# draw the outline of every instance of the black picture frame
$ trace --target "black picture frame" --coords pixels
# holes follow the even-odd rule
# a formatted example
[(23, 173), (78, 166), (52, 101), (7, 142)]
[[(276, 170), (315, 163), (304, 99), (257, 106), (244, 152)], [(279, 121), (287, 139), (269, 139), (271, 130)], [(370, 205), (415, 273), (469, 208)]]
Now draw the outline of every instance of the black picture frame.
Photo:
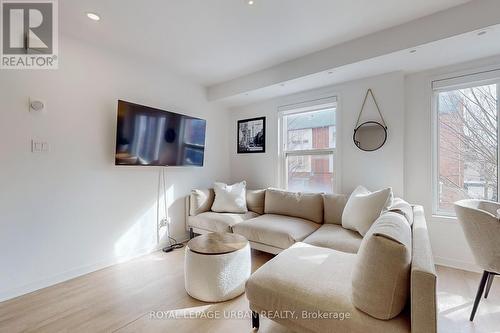
[[(266, 153), (266, 117), (258, 117), (256, 118), (252, 118), (240, 120), (237, 121), (237, 154), (262, 153)], [(246, 135), (246, 137), (242, 136)]]

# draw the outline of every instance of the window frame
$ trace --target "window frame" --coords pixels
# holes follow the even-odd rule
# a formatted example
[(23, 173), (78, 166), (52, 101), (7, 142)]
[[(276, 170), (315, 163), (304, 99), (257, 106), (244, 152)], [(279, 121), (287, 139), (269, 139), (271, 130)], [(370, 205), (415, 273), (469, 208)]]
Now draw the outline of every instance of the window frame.
[[(431, 138), (432, 152), (432, 215), (445, 218), (455, 218), (457, 214), (439, 208), (439, 195), (440, 184), (439, 179), (440, 167), (439, 144), (440, 140), (439, 121), (439, 94), (441, 93), (487, 85), (492, 84), (496, 84), (497, 100), (497, 194), (497, 200), (500, 200), (500, 70), (477, 71), (477, 72), (446, 77), (431, 81), (431, 126), (432, 134)], [(436, 82), (440, 83), (444, 81), (448, 81), (449, 85), (443, 84), (439, 84), (435, 86)]]
[[(339, 100), (337, 96), (322, 98), (318, 99), (316, 104), (311, 101), (301, 102), (278, 108), (278, 183), (280, 188), (288, 190), (288, 180), (287, 157), (292, 156), (302, 156), (331, 155), (333, 159), (333, 170), (334, 174), (331, 192), (338, 193), (340, 185), (340, 165), (339, 160), (340, 144), (339, 135), (340, 131), (339, 126), (340, 117), (339, 113)], [(300, 150), (286, 150), (286, 134), (284, 120), (286, 116), (323, 110), (326, 109), (335, 109), (334, 113), (335, 119), (335, 148), (304, 149)], [(320, 102), (326, 100), (329, 102)], [(306, 106), (302, 106), (304, 103)]]

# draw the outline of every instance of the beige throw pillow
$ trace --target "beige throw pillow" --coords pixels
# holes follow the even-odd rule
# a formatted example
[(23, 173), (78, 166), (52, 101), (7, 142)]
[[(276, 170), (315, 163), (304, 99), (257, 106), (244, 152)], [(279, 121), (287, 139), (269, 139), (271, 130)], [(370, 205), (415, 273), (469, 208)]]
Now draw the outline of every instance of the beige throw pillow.
[(362, 186), (358, 186), (352, 193), (347, 202), (342, 214), (342, 225), (343, 227), (357, 232), (364, 236), (370, 228), (374, 221), (379, 217), (383, 210), (386, 210), (392, 203), (392, 199), (393, 197), (391, 188), (386, 188), (375, 192), (371, 192)]
[(242, 182), (231, 185), (216, 182), (214, 185), (215, 198), (211, 209), (215, 212), (222, 213), (245, 213), (248, 211), (246, 201), (246, 182), (242, 180)]
[(354, 306), (360, 310), (376, 318), (386, 320), (396, 317), (404, 308), (409, 295), (410, 285), (411, 253), (411, 228), (403, 215), (391, 212), (387, 212), (376, 221), (363, 239), (357, 255), (357, 261), (353, 270), (352, 281), (352, 301)]

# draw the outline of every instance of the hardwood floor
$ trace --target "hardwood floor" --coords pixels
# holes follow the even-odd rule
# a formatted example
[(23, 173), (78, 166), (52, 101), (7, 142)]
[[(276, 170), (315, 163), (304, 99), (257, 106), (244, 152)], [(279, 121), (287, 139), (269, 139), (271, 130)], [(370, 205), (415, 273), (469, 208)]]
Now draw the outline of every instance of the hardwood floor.
[(489, 295), (487, 299), (482, 298), (473, 323), (469, 321), (470, 314), (481, 276), (481, 274), (475, 273), (438, 266), (438, 294), (439, 316), (439, 332), (454, 333), (477, 332), (500, 332), (500, 277), (497, 277), (493, 284)]
[[(184, 249), (167, 254), (158, 252), (118, 265), (108, 268), (26, 295), (0, 303), (0, 332), (175, 332), (252, 332), (249, 318), (213, 319), (205, 318), (210, 315), (230, 315), (247, 314), (248, 303), (244, 295), (228, 302), (213, 304), (198, 301), (188, 296), (184, 289), (183, 269)], [(448, 333), (477, 332), (500, 332), (500, 276), (493, 284), (489, 297), (481, 301), (474, 323), (470, 323), (468, 319), (479, 280), (479, 274), (442, 267), (438, 267), (439, 284), (438, 289), (439, 317), (439, 331)], [(289, 331), (268, 320), (262, 319), (260, 332), (284, 333)], [(253, 250), (252, 255), (254, 270), (270, 259), (271, 255)]]

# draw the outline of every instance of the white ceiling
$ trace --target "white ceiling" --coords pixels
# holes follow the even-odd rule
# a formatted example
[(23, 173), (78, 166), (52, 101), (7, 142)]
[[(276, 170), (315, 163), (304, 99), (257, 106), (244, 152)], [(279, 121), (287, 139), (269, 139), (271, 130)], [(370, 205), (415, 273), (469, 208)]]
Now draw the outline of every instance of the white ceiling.
[[(402, 50), (329, 70), (316, 73), (292, 80), (268, 86), (238, 94), (220, 100), (226, 107), (235, 107), (249, 104), (272, 98), (332, 85), (385, 73), (399, 71), (407, 73), (417, 72), (433, 68), (495, 56), (500, 54), (500, 24), (488, 28), (455, 36), (409, 49)], [(479, 32), (486, 32), (486, 34), (479, 34)]]
[[(242, 0), (65, 0), (60, 2), (60, 29), (61, 33), (101, 46), (142, 58), (146, 62), (164, 66), (189, 77), (196, 82), (207, 86), (222, 82), (279, 64), (334, 45), (400, 24), (467, 2), (468, 0), (293, 0), (255, 0), (256, 4), (250, 7)], [(84, 14), (89, 11), (98, 13), (102, 19), (98, 22), (89, 21)]]

